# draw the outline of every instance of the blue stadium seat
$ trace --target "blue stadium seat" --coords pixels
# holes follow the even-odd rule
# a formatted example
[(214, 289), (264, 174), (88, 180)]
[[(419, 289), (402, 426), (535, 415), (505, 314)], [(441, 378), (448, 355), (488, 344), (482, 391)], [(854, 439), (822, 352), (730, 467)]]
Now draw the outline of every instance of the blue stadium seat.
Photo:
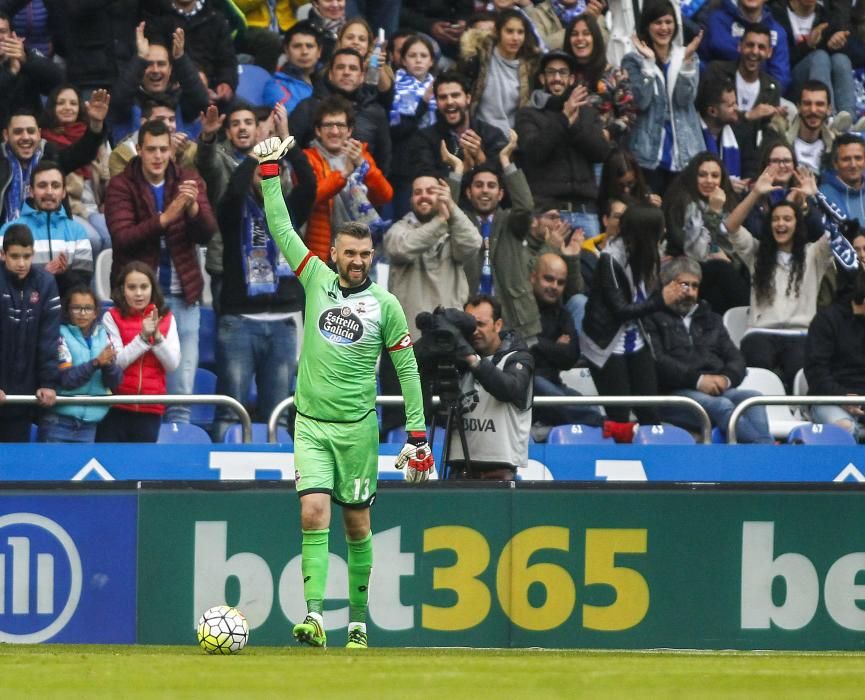
[(717, 426), (713, 428), (711, 434), (711, 440), (712, 444), (727, 444), (726, 434)]
[[(242, 435), (242, 427), (240, 423), (234, 423), (228, 427), (223, 438), (223, 443), (238, 444), (243, 442)], [(252, 443), (257, 444), (267, 444), (267, 424), (263, 423), (252, 423)], [(279, 443), (290, 446), (294, 444), (290, 435), (284, 427), (278, 425), (277, 432), (277, 439)]]
[[(217, 379), (215, 374), (209, 370), (198, 367), (195, 373), (193, 393), (198, 395), (205, 394), (215, 394), (216, 390), (216, 383)], [(199, 404), (190, 406), (191, 413), (190, 421), (195, 424), (208, 429), (212, 424), (214, 420), (216, 407), (214, 404)]]
[(197, 425), (189, 423), (163, 423), (160, 427), (157, 444), (211, 444), (211, 439), (207, 432)]
[(214, 371), (216, 368), (215, 356), (216, 340), (216, 316), (213, 308), (201, 306), (200, 311), (199, 350), (199, 357), (198, 366)]
[(263, 100), (264, 88), (266, 84), (272, 77), (270, 73), (265, 69), (259, 66), (251, 64), (238, 64), (238, 81), (236, 95), (250, 104), (254, 106), (263, 105)]
[(38, 424), (31, 424), (29, 441), (32, 443), (38, 442)]
[(599, 427), (577, 424), (564, 425), (556, 426), (551, 429), (547, 438), (547, 444), (551, 445), (580, 444), (614, 444), (613, 438), (604, 437), (602, 428)]
[(856, 441), (852, 435), (839, 426), (832, 424), (823, 424), (807, 423), (791, 429), (786, 441), (791, 444), (820, 445), (855, 445)]
[(633, 444), (654, 445), (690, 445), (695, 444), (694, 438), (687, 430), (670, 424), (665, 423), (656, 425), (639, 425), (635, 433), (633, 440)]

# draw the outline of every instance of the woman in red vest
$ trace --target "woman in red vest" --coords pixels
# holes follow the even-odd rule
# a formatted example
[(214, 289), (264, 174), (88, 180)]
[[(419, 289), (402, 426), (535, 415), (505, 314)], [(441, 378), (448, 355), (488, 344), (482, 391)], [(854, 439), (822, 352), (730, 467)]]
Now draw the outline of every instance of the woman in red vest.
[[(112, 295), (114, 306), (105, 313), (103, 321), (111, 341), (117, 352), (116, 363), (125, 373), (115, 393), (120, 395), (153, 394), (166, 394), (166, 373), (178, 368), (181, 358), (179, 338), (175, 320), (165, 303), (162, 292), (151, 267), (141, 261), (132, 261), (122, 268)], [(165, 407), (161, 404), (114, 405), (99, 425), (96, 436), (96, 442), (156, 442)]]

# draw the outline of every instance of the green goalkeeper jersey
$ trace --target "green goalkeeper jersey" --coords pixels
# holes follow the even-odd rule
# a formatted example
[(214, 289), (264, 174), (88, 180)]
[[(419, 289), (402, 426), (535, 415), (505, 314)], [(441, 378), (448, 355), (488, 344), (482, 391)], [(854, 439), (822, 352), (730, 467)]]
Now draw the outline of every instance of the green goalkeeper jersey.
[(306, 295), (303, 348), (299, 362), (295, 405), (300, 414), (317, 420), (333, 422), (357, 422), (375, 408), (376, 383), (375, 370), (377, 360), (383, 347), (390, 352), (398, 375), (405, 400), (406, 426), (408, 431), (425, 431), (425, 426), (418, 370), (404, 312), (394, 296), (369, 280), (358, 288), (348, 289), (340, 286), (338, 275), (309, 250), (293, 228), (284, 200), (279, 177), (270, 177), (262, 181), (267, 223), (271, 234), (304, 288)]

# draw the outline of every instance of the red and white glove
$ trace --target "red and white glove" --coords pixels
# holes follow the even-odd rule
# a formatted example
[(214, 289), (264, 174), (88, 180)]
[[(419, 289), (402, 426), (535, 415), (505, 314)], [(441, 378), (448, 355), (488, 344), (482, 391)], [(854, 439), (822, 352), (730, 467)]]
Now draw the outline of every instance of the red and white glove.
[(407, 466), (405, 473), (405, 480), (412, 483), (420, 483), (426, 481), (435, 467), (432, 452), (424, 431), (409, 433), (405, 444), (397, 457), (395, 467), (401, 470)]

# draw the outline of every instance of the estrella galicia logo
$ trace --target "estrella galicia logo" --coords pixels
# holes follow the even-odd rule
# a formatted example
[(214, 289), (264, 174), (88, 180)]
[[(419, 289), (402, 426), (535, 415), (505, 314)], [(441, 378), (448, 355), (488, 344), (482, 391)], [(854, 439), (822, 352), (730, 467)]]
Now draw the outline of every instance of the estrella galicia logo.
[(82, 592), (82, 563), (76, 544), (66, 530), (56, 522), (44, 516), (27, 512), (18, 512), (0, 516), (0, 642), (13, 643), (37, 643), (51, 639), (67, 625), (78, 607)]
[(349, 345), (358, 341), (362, 338), (364, 330), (362, 320), (354, 314), (349, 306), (330, 308), (323, 311), (319, 318), (319, 329), (324, 338), (333, 343), (340, 345)]

